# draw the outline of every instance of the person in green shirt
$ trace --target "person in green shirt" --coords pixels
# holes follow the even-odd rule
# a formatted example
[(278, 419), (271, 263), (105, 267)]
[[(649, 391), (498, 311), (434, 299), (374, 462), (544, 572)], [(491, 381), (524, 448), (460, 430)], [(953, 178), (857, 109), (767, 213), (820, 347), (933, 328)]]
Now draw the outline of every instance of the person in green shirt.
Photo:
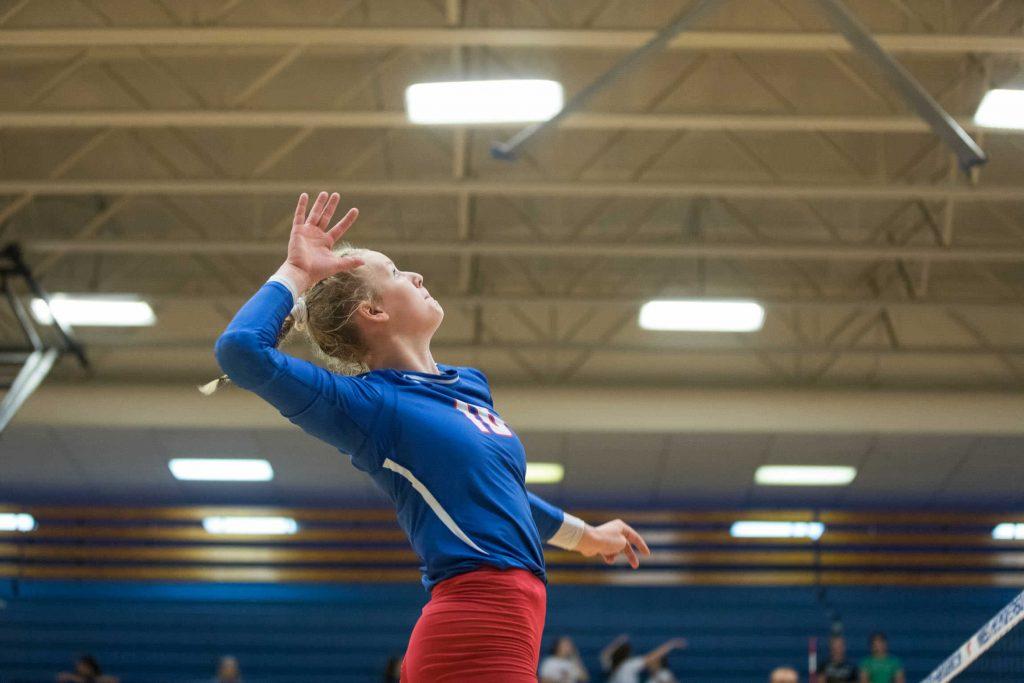
[(887, 639), (884, 633), (876, 632), (870, 636), (870, 645), (871, 655), (861, 660), (860, 665), (860, 683), (906, 683), (902, 662), (896, 657), (889, 654)]

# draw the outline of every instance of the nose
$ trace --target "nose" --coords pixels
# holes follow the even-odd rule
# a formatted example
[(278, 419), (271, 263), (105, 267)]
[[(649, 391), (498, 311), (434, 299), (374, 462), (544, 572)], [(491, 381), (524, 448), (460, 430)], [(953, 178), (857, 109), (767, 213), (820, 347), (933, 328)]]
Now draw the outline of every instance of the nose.
[(411, 272), (409, 274), (414, 284), (417, 288), (422, 287), (423, 281), (423, 277), (419, 273)]

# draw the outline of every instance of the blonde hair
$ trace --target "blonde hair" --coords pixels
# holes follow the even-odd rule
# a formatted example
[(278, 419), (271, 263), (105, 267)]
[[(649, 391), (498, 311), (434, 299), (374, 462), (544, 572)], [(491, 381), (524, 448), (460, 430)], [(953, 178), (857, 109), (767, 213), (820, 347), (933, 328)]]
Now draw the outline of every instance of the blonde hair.
[[(361, 275), (349, 271), (335, 274), (316, 283), (303, 295), (306, 311), (306, 320), (298, 326), (292, 314), (285, 317), (274, 346), (280, 346), (288, 337), (292, 331), (304, 332), (316, 354), (331, 370), (340, 374), (353, 375), (368, 371), (365, 359), (367, 349), (359, 329), (354, 320), (359, 307), (362, 303), (375, 301), (376, 293), (371, 283)], [(231, 382), (227, 375), (222, 376), (198, 388), (202, 394), (211, 396), (221, 385)], [(344, 243), (333, 251), (339, 256), (351, 256), (363, 250)]]

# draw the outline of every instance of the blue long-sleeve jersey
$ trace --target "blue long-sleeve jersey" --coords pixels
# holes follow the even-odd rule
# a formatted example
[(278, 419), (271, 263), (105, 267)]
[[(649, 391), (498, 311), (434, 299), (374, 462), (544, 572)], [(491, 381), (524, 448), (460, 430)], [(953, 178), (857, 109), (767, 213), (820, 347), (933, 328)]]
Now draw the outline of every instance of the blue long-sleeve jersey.
[(342, 376), (276, 350), (274, 342), (293, 303), (291, 291), (279, 282), (268, 282), (239, 311), (216, 343), (216, 360), (234, 383), (263, 397), (295, 425), (349, 455), (354, 466), (368, 474), (396, 505), (397, 518), (422, 563), (423, 583), (428, 590), (439, 581), (484, 565), (502, 568), (524, 568), (545, 579), (542, 539), (551, 539), (563, 524), (564, 512), (528, 492), (525, 486), (525, 452), (519, 439), (495, 412), (486, 377), (477, 369), (439, 365), (441, 375), (381, 368), (358, 376)]

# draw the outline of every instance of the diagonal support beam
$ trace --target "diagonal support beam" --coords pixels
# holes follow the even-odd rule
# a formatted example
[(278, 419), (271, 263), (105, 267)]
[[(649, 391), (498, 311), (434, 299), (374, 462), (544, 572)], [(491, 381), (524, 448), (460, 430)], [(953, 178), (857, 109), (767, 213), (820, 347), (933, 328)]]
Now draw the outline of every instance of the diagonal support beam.
[(11, 386), (0, 403), (0, 434), (4, 430), (21, 407), (45, 378), (60, 355), (60, 350), (53, 348), (33, 351), (19, 371)]
[[(121, 196), (88, 221), (70, 241), (80, 243), (87, 241), (98, 233), (101, 228), (105, 225), (130, 203), (134, 198), (130, 196)], [(68, 252), (64, 250), (56, 250), (50, 253), (34, 266), (34, 274), (41, 277), (53, 269)]]
[(837, 30), (842, 33), (852, 46), (878, 66), (908, 104), (956, 154), (962, 170), (967, 173), (973, 168), (986, 162), (987, 158), (984, 152), (964, 130), (919, 83), (907, 70), (887, 53), (871, 35), (869, 31), (846, 6), (843, 0), (817, 0)]
[(686, 9), (642, 46), (628, 54), (611, 68), (580, 91), (552, 118), (528, 126), (503, 143), (495, 143), (492, 147), (492, 155), (496, 158), (508, 160), (513, 159), (519, 149), (540, 132), (555, 125), (562, 119), (584, 106), (593, 96), (637, 66), (641, 60), (651, 53), (665, 47), (677, 36), (721, 4), (721, 0), (697, 0), (694, 4)]
[[(111, 135), (114, 130), (107, 128), (94, 134), (48, 173), (49, 180), (56, 180), (68, 172), (83, 158), (91, 152)], [(4, 223), (33, 200), (40, 193), (27, 191), (14, 199), (0, 210), (0, 237), (5, 231)]]

